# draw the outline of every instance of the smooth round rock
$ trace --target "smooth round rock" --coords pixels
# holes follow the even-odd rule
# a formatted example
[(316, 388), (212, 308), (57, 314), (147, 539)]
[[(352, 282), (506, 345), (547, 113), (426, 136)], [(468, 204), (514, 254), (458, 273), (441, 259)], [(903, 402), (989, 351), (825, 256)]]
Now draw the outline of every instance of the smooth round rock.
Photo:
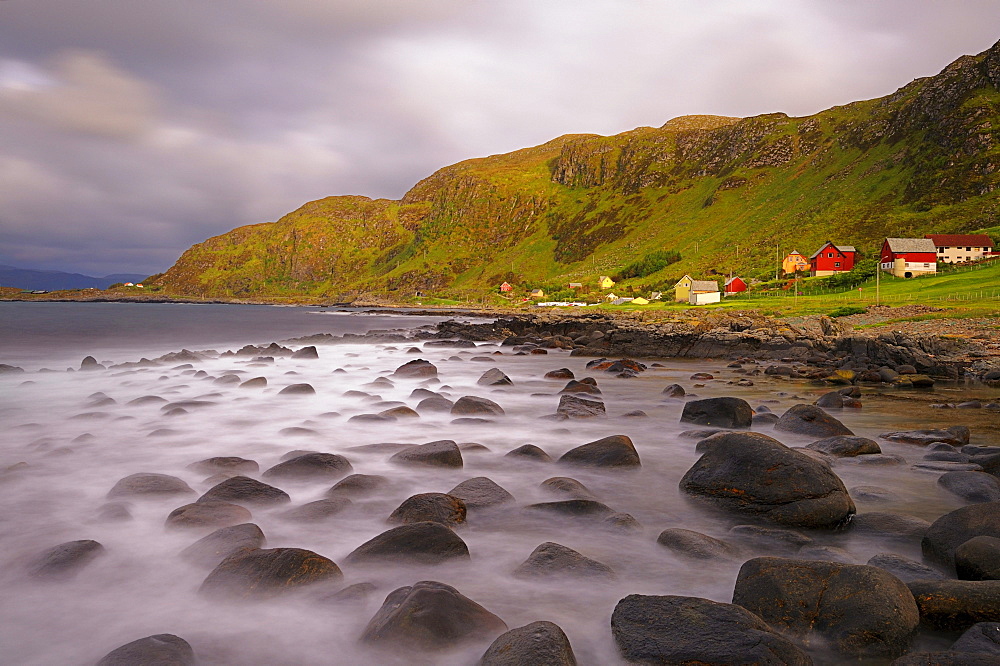
[(457, 444), (451, 440), (440, 440), (420, 445), (413, 445), (398, 452), (390, 458), (390, 462), (401, 464), (453, 468), (462, 468), (464, 464), (461, 452)]
[(265, 536), (259, 527), (251, 522), (221, 528), (204, 537), (181, 552), (181, 557), (199, 565), (213, 568), (230, 555), (238, 551), (262, 548), (266, 542)]
[(490, 646), (479, 661), (479, 666), (576, 666), (577, 662), (568, 638), (558, 625), (545, 621), (536, 621), (522, 627), (513, 629), (499, 636)]
[(212, 487), (197, 500), (198, 503), (211, 502), (226, 502), (240, 504), (263, 505), (271, 505), (289, 502), (290, 498), (288, 494), (277, 488), (251, 478), (243, 476), (235, 476), (224, 480)]
[(331, 560), (312, 551), (298, 548), (275, 548), (239, 551), (226, 558), (207, 576), (199, 591), (207, 595), (235, 599), (268, 598), (313, 584), (336, 581), (343, 577), (339, 567)]
[(350, 462), (342, 455), (326, 453), (307, 453), (297, 457), (281, 462), (262, 473), (262, 478), (277, 479), (306, 480), (332, 480), (353, 472), (353, 468)]
[(959, 578), (965, 580), (1000, 580), (1000, 538), (985, 536), (977, 536), (965, 542), (955, 549), (955, 566)]
[(88, 565), (106, 552), (104, 546), (95, 540), (77, 540), (63, 543), (52, 547), (37, 555), (28, 565), (28, 572), (30, 576), (37, 579), (55, 581), (69, 580), (77, 575)]
[(463, 396), (456, 401), (453, 405), (450, 412), (452, 415), (467, 416), (501, 416), (505, 414), (503, 408), (495, 402), (488, 399), (475, 396)]
[(172, 511), (168, 516), (165, 522), (166, 527), (185, 528), (216, 528), (236, 525), (250, 521), (252, 516), (249, 510), (236, 504), (218, 501), (206, 501), (184, 505)]
[(551, 462), (552, 458), (541, 448), (532, 444), (526, 444), (512, 450), (505, 454), (505, 457), (522, 459), (540, 462)]
[(797, 404), (785, 411), (774, 426), (775, 430), (790, 433), (825, 438), (841, 435), (853, 436), (855, 433), (837, 419), (831, 416), (821, 408), (813, 405)]
[(657, 543), (680, 555), (688, 558), (700, 560), (723, 559), (734, 559), (739, 553), (738, 549), (720, 540), (698, 532), (681, 528), (669, 528), (662, 531), (657, 538)]
[(196, 662), (194, 651), (188, 642), (178, 636), (170, 634), (157, 634), (133, 641), (117, 648), (103, 657), (95, 666), (195, 666)]
[(288, 510), (281, 515), (284, 519), (292, 522), (305, 523), (323, 521), (340, 514), (352, 505), (351, 500), (346, 497), (329, 497), (329, 498), (313, 501)]
[(838, 457), (853, 457), (861, 455), (878, 454), (883, 453), (876, 441), (863, 437), (849, 436), (835, 436), (808, 443), (807, 448)]
[(428, 521), (437, 522), (450, 527), (466, 522), (467, 508), (465, 502), (459, 498), (445, 493), (422, 493), (412, 496), (403, 501), (392, 513), (387, 520), (392, 524), (408, 524)]
[(449, 528), (437, 522), (426, 521), (398, 526), (380, 534), (361, 545), (349, 554), (344, 561), (348, 563), (409, 562), (424, 564), (437, 564), (456, 558), (469, 558), (469, 550), (464, 541)]
[(731, 397), (717, 397), (690, 401), (684, 404), (680, 421), (694, 424), (724, 428), (746, 429), (750, 427), (752, 423), (753, 411), (749, 404), (743, 399)]
[(137, 473), (125, 477), (118, 481), (107, 494), (107, 498), (131, 497), (135, 498), (146, 497), (160, 497), (194, 493), (195, 491), (183, 480), (170, 475), (155, 473)]
[(933, 523), (923, 538), (921, 544), (924, 557), (931, 561), (949, 569), (954, 567), (954, 553), (956, 548), (973, 537), (980, 536), (988, 536), (1000, 538), (1000, 502), (986, 502), (963, 507), (942, 516)]
[(361, 497), (370, 495), (386, 487), (389, 483), (389, 479), (383, 476), (378, 475), (360, 474), (351, 474), (338, 482), (326, 492), (328, 497), (346, 496), (347, 497)]
[(448, 491), (448, 495), (461, 499), (469, 510), (483, 509), (509, 503), (515, 500), (513, 495), (490, 479), (486, 477), (476, 477), (462, 482)]
[(592, 467), (613, 468), (632, 468), (641, 466), (639, 457), (632, 440), (626, 435), (612, 435), (574, 448), (568, 451), (559, 458), (559, 462)]
[(516, 577), (547, 577), (556, 576), (598, 578), (611, 578), (615, 577), (613, 569), (607, 565), (588, 557), (572, 549), (553, 542), (546, 542), (535, 548), (525, 561), (516, 568), (512, 574)]

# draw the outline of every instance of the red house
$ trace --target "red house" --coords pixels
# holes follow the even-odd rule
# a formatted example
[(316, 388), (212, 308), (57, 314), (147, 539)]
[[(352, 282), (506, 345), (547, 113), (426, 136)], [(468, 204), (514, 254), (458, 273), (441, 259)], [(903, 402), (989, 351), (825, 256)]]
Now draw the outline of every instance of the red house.
[(738, 293), (747, 291), (747, 285), (744, 280), (738, 277), (730, 277), (725, 283), (724, 287), (725, 295), (727, 296)]
[(924, 274), (935, 274), (938, 256), (935, 241), (929, 238), (887, 238), (883, 244), (880, 256), (880, 268), (898, 277), (909, 278)]
[(507, 282), (503, 282), (500, 286), (499, 288), (501, 292), (508, 292), (512, 291), (513, 287)]
[(855, 264), (856, 250), (854, 246), (835, 246), (832, 241), (828, 241), (810, 257), (811, 271), (811, 276), (828, 276), (840, 272), (844, 272), (852, 270)]

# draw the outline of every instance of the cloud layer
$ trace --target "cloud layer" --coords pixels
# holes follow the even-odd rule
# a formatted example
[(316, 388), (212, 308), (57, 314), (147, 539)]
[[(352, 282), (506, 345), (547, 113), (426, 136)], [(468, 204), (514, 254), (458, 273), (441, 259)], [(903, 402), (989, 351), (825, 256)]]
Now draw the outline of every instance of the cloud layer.
[(0, 4), (0, 220), (0, 263), (103, 274), (165, 270), (188, 245), (243, 224), (271, 221), (311, 199), (342, 193), (395, 198), (434, 169), (466, 158), (509, 151), (573, 132), (614, 133), (692, 113), (744, 116), (777, 111), (803, 116), (837, 104), (886, 94), (916, 77), (934, 74), (960, 55), (985, 50), (999, 38), (1000, 5), (993, 0), (880, 0), (733, 0), (612, 2), (608, 0), (473, 2), (466, 0), (236, 0), (152, 2), (9, 0)]

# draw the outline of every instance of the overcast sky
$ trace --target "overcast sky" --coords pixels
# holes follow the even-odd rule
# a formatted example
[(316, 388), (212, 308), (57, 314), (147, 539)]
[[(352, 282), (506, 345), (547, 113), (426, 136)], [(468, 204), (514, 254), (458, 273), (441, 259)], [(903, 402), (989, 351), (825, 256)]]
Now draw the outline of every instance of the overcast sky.
[(888, 94), (917, 77), (935, 74), (958, 56), (981, 52), (1000, 39), (1000, 1), (991, 0), (383, 0), (0, 0), (0, 264), (104, 274), (163, 271), (190, 245), (243, 224), (272, 221), (309, 200), (340, 193), (399, 198), (417, 180), (450, 163), (542, 143), (565, 133), (611, 134), (689, 114), (747, 116), (778, 111), (804, 116), (837, 104)]

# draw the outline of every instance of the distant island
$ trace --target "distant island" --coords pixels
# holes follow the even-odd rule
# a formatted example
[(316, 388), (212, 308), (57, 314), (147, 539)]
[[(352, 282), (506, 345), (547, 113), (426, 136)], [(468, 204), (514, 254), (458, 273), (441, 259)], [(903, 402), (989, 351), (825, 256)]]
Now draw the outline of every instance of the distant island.
[(97, 289), (104, 290), (115, 284), (136, 283), (142, 283), (148, 275), (129, 273), (121, 273), (98, 277), (60, 271), (27, 269), (6, 265), (0, 265), (0, 285), (25, 290), (37, 290), (48, 291), (82, 289)]

